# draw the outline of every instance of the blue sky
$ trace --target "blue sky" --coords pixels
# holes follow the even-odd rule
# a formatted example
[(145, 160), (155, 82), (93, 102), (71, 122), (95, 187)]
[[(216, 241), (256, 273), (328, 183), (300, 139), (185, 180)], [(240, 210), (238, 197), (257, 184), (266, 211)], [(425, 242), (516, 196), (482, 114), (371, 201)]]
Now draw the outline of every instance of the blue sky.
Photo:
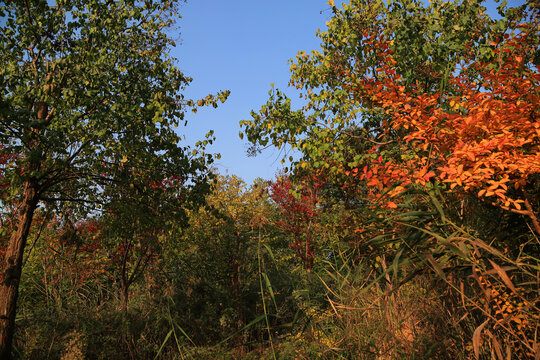
[(209, 130), (214, 130), (216, 142), (206, 150), (215, 153), (221, 153), (222, 158), (214, 163), (221, 174), (235, 174), (241, 177), (248, 183), (258, 177), (273, 179), (277, 170), (281, 168), (281, 155), (278, 150), (269, 149), (255, 157), (247, 157), (246, 152), (247, 142), (239, 138), (239, 120), (250, 119), (250, 110), (256, 110), (267, 101), (271, 83), (282, 90), (287, 87), (289, 76), (288, 59), (295, 57), (299, 50), (309, 51), (319, 47), (319, 41), (315, 35), (318, 28), (325, 29), (325, 23), (332, 14), (325, 0), (230, 0), (191, 0), (181, 6), (182, 19), (177, 23), (180, 33), (177, 46), (170, 54), (179, 60), (179, 68), (194, 79), (184, 95), (196, 99), (221, 90), (231, 90), (230, 98), (217, 108), (204, 108), (193, 114), (187, 114), (188, 126), (178, 128), (179, 132), (185, 134), (187, 144), (192, 145), (203, 138)]
[[(177, 129), (186, 136), (186, 144), (191, 146), (203, 138), (209, 130), (213, 130), (217, 141), (206, 149), (211, 153), (220, 153), (222, 157), (214, 163), (221, 174), (236, 174), (250, 184), (257, 177), (273, 179), (277, 171), (283, 167), (280, 161), (282, 156), (277, 149), (267, 149), (263, 153), (251, 158), (246, 155), (247, 142), (239, 138), (239, 120), (250, 119), (250, 110), (258, 110), (267, 100), (271, 82), (284, 91), (292, 98), (294, 107), (294, 90), (286, 89), (290, 73), (288, 60), (295, 57), (297, 52), (303, 50), (307, 52), (318, 48), (320, 43), (315, 34), (318, 29), (325, 30), (332, 13), (326, 0), (189, 0), (181, 8), (182, 19), (177, 23), (180, 34), (170, 34), (179, 39), (171, 54), (179, 60), (179, 68), (195, 79), (184, 94), (189, 98), (198, 99), (221, 90), (230, 90), (231, 94), (228, 100), (217, 108), (203, 108), (197, 114), (187, 113), (188, 126)], [(496, 3), (492, 0), (485, 2), (490, 16), (497, 17)], [(508, 0), (508, 6), (522, 5), (525, 0)]]

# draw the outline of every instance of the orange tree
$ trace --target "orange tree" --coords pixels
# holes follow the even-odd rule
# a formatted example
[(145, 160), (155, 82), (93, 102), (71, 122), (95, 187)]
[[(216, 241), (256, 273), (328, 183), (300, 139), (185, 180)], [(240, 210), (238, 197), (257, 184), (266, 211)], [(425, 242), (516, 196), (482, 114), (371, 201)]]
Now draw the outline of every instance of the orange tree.
[[(371, 227), (378, 239), (391, 239), (395, 242), (417, 236), (413, 242), (402, 241), (405, 248), (415, 247), (413, 253), (442, 276), (449, 261), (450, 248), (463, 264), (484, 270), (475, 289), (483, 289), (486, 305), (492, 301), (483, 282), (490, 272), (499, 274), (497, 289), (513, 296), (515, 304), (530, 302), (531, 289), (524, 284), (521, 295), (502, 268), (490, 259), (478, 259), (481, 252), (519, 267), (522, 276), (534, 275), (523, 268), (521, 263), (510, 259), (451, 222), (434, 194), (443, 189), (449, 207), (452, 199), (472, 199), (469, 213), (460, 215), (453, 218), (465, 222), (465, 217), (479, 218), (473, 211), (490, 212), (494, 209), (525, 215), (534, 231), (540, 235), (540, 229), (535, 209), (538, 205), (539, 140), (538, 103), (538, 9), (533, 3), (516, 8), (498, 7), (502, 19), (494, 20), (487, 16), (481, 1), (448, 2), (434, 1), (427, 5), (414, 1), (393, 1), (387, 6), (383, 2), (354, 0), (340, 8), (329, 2), (334, 15), (327, 25), (329, 30), (320, 33), (322, 51), (300, 52), (291, 65), (291, 84), (301, 90), (306, 101), (302, 109), (292, 110), (290, 99), (279, 90), (271, 90), (269, 101), (249, 120), (242, 121), (248, 140), (259, 146), (289, 147), (300, 152), (303, 157), (293, 165), (294, 172), (323, 170), (347, 196), (356, 196), (363, 223), (350, 223), (360, 241), (375, 243), (364, 230)], [(522, 335), (517, 328), (519, 317), (504, 318), (513, 325), (505, 327), (524, 357), (534, 353), (534, 330), (530, 326)], [(408, 225), (400, 214), (418, 208), (425, 209), (428, 204), (422, 198), (432, 201), (441, 218)], [(503, 320), (491, 308), (485, 309), (473, 302), (482, 315), (497, 323), (491, 330), (493, 350), (498, 352), (499, 336), (493, 333)], [(495, 245), (505, 244), (518, 257), (518, 243), (505, 241)], [(410, 195), (413, 189), (428, 189), (430, 196)], [(474, 351), (478, 353), (478, 339), (484, 326), (477, 326)], [(537, 307), (522, 309), (520, 314), (538, 314)], [(468, 239), (466, 244), (457, 241), (456, 231)], [(464, 246), (440, 249), (455, 241)], [(480, 234), (485, 229), (471, 229)], [(453, 241), (440, 243), (445, 238)]]
[[(540, 226), (526, 189), (540, 169), (540, 128), (538, 103), (540, 99), (538, 88), (540, 77), (534, 59), (539, 45), (537, 11), (533, 8), (523, 21), (531, 17), (529, 22), (509, 21), (508, 30), (489, 43), (492, 48), (490, 59), (464, 58), (446, 77), (448, 91), (426, 92), (423, 85), (418, 82), (404, 86), (401, 73), (396, 72), (396, 63), (389, 39), (383, 33), (376, 38), (380, 61), (376, 79), (352, 72), (346, 73), (343, 86), (355, 97), (367, 98), (389, 115), (383, 136), (395, 131), (405, 134), (396, 140), (408, 143), (407, 148), (411, 154), (410, 161), (395, 163), (388, 162), (381, 164), (388, 175), (400, 170), (411, 180), (423, 183), (432, 177), (449, 184), (451, 189), (458, 187), (463, 191), (473, 191), (480, 197), (504, 209), (528, 216), (536, 233), (540, 235)], [(471, 41), (464, 46), (471, 49), (475, 44)], [(384, 181), (385, 176), (379, 176), (379, 181)]]
[[(487, 201), (510, 211), (528, 215), (535, 231), (540, 232), (540, 225), (525, 190), (539, 170), (538, 69), (535, 63), (538, 59), (537, 8), (508, 9), (504, 20), (494, 21), (488, 18), (480, 2), (457, 4), (433, 2), (428, 8), (415, 3), (403, 4), (395, 1), (387, 10), (381, 2), (353, 1), (342, 9), (332, 6), (335, 16), (328, 24), (330, 30), (321, 34), (323, 51), (308, 55), (301, 51), (291, 66), (292, 74), (291, 83), (304, 90), (307, 103), (302, 110), (291, 111), (290, 100), (280, 91), (272, 91), (270, 101), (251, 120), (242, 122), (249, 140), (264, 146), (270, 142), (277, 147), (289, 146), (302, 152), (306, 157), (295, 165), (329, 169), (330, 173), (361, 176), (380, 188), (417, 182), (421, 184), (437, 179), (463, 191), (472, 191)], [(363, 152), (351, 154), (351, 145), (356, 138), (365, 143)], [(365, 144), (372, 145), (366, 152)]]

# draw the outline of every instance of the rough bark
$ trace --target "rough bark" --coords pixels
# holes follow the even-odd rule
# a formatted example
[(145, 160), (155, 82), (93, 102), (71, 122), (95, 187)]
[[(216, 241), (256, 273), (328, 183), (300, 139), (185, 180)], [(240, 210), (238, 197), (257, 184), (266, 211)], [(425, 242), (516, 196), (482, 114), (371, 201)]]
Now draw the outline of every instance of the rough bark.
[(31, 226), (32, 221), (38, 202), (38, 195), (36, 189), (29, 180), (24, 185), (24, 191), (22, 200), (17, 214), (16, 227), (10, 237), (7, 247), (4, 259), (2, 277), (2, 281), (0, 285), (0, 359), (11, 359), (11, 349), (15, 324), (16, 306), (17, 302), (19, 285), (21, 277), (24, 250)]

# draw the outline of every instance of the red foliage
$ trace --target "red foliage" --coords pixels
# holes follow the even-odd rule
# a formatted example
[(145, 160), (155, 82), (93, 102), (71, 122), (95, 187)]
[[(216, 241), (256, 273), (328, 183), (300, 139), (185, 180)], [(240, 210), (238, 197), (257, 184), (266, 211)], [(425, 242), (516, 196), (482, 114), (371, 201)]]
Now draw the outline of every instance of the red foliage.
[(317, 180), (315, 176), (310, 179), (306, 178), (294, 185), (289, 177), (280, 177), (277, 181), (272, 183), (271, 190), (271, 197), (278, 207), (281, 213), (283, 220), (275, 224), (294, 236), (294, 242), (289, 245), (303, 262), (307, 270), (310, 271), (313, 265), (314, 253), (312, 238), (312, 220), (318, 216), (318, 210), (317, 205), (319, 200), (318, 193), (324, 183), (323, 181)]
[(71, 286), (72, 291), (77, 291), (83, 287), (86, 283), (94, 281), (100, 276), (105, 273), (108, 265), (108, 259), (102, 245), (101, 232), (101, 226), (98, 221), (92, 219), (79, 222), (74, 225), (68, 223), (61, 224), (58, 218), (49, 223), (48, 228), (53, 231), (44, 239), (46, 245), (52, 252), (46, 251), (41, 254), (43, 263), (47, 264), (46, 269), (48, 282), (57, 283), (61, 283), (68, 280)]
[(0, 145), (0, 192), (3, 193), (9, 186), (9, 182), (6, 178), (5, 173), (9, 164), (10, 164), (16, 159), (16, 155), (11, 153), (8, 153), (3, 145)]

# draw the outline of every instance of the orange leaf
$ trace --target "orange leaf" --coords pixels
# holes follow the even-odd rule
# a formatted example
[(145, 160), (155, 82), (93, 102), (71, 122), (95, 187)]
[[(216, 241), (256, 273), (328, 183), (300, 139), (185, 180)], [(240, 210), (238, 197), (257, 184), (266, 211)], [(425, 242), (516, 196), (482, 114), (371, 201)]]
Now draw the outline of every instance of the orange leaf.
[(390, 208), (397, 208), (397, 206), (394, 202), (390, 201), (387, 203), (387, 206)]

